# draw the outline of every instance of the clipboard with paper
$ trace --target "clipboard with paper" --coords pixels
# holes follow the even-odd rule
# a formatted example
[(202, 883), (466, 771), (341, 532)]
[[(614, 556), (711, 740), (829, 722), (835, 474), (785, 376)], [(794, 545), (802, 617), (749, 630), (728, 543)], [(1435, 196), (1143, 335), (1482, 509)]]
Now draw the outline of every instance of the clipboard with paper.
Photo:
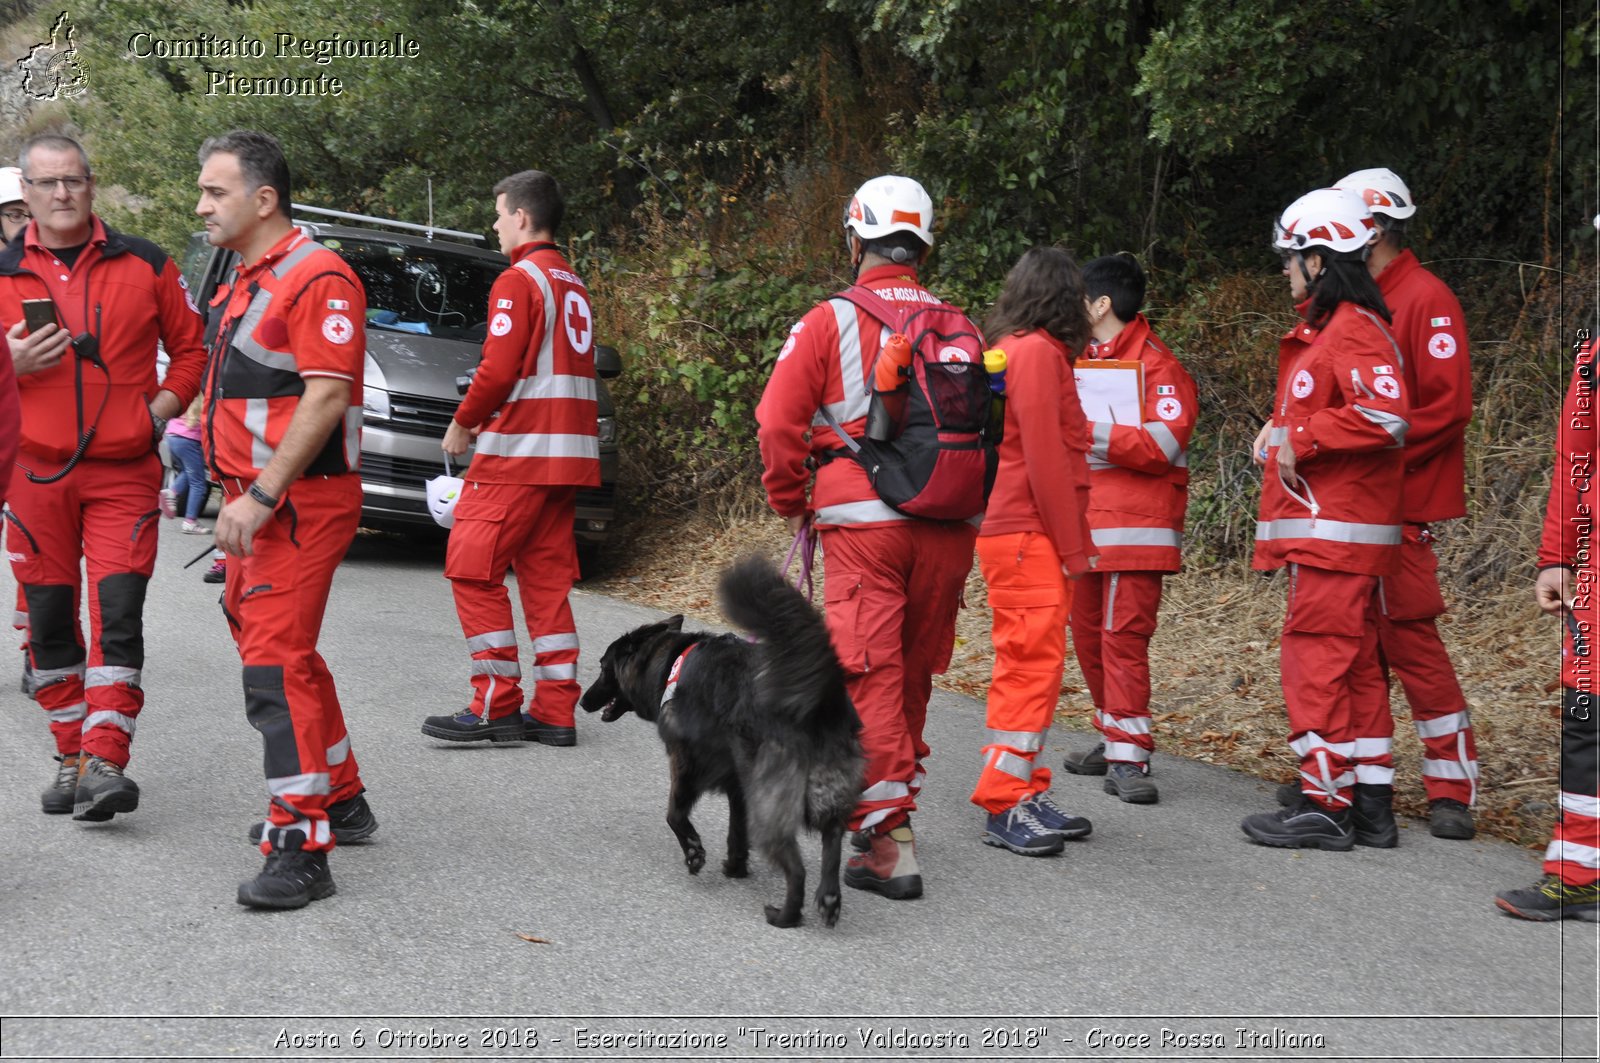
[(1093, 422), (1107, 422), (1124, 425), (1139, 425), (1143, 419), (1143, 363), (1136, 361), (1102, 360), (1081, 359), (1074, 367), (1074, 378), (1079, 400), (1087, 420)]

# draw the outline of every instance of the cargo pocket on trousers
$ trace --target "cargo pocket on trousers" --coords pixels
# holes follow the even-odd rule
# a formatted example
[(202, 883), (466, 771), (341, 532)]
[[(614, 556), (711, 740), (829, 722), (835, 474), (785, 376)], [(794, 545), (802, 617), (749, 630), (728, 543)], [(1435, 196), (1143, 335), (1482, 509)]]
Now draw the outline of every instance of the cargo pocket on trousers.
[(502, 504), (476, 503), (469, 505), (464, 497), (457, 509), (447, 548), (445, 574), (448, 579), (472, 582), (493, 582), (503, 574), (493, 571), (499, 538), (508, 508)]
[(870, 665), (861, 615), (862, 587), (858, 581), (839, 588), (825, 582), (824, 599), (826, 624), (834, 650), (847, 676), (858, 676), (867, 672)]

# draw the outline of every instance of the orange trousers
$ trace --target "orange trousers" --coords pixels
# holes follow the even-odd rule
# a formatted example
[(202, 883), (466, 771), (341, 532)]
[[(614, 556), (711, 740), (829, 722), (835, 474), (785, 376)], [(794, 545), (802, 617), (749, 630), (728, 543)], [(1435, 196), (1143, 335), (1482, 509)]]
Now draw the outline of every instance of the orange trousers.
[(992, 612), (994, 664), (987, 700), (987, 741), (982, 750), (982, 767), (971, 801), (990, 812), (1000, 812), (1049, 788), (1052, 771), (1036, 763), (1057, 707), (1064, 669), (1067, 625), (1074, 591), (1049, 537), (1037, 531), (978, 537), (977, 553)]

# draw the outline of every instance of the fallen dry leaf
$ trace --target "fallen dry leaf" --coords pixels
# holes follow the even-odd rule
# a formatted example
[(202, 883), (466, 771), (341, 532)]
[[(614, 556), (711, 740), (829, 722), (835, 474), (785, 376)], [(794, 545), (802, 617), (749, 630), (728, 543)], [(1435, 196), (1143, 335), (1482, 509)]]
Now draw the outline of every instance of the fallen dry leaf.
[(519, 932), (515, 935), (520, 939), (532, 943), (546, 944), (550, 943), (547, 939)]

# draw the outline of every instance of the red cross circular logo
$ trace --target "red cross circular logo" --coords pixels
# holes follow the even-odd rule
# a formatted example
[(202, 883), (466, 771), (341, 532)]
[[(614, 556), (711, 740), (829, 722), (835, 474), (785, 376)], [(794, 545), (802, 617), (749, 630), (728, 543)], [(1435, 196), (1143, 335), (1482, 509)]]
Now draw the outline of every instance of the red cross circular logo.
[(1442, 360), (1451, 358), (1457, 352), (1457, 343), (1453, 335), (1445, 332), (1434, 333), (1428, 343), (1429, 353), (1434, 357)]
[(592, 340), (592, 316), (589, 304), (578, 291), (567, 291), (564, 301), (563, 321), (567, 336), (574, 352), (581, 355), (589, 350)]
[(341, 345), (348, 343), (353, 338), (354, 330), (352, 323), (343, 313), (332, 313), (325, 318), (321, 329), (324, 336), (331, 343)]
[(1166, 397), (1161, 399), (1156, 403), (1155, 410), (1158, 416), (1165, 421), (1172, 421), (1182, 414), (1182, 405), (1178, 399), (1171, 397)]

